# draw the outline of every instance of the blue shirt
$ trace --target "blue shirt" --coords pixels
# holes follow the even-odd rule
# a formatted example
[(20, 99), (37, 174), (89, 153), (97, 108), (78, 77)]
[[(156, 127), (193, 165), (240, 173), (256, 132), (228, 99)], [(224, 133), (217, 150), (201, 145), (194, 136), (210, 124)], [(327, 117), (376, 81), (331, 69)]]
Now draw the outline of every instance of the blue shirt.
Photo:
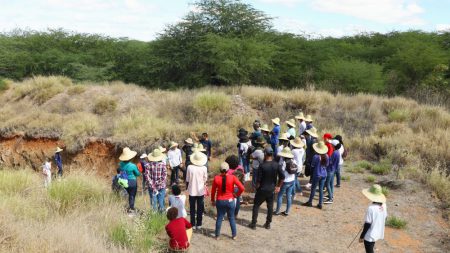
[(128, 179), (129, 180), (136, 180), (136, 177), (141, 175), (137, 167), (134, 163), (128, 162), (124, 162), (122, 160), (119, 164), (120, 168), (120, 171), (124, 171), (127, 173)]
[(330, 159), (329, 166), (327, 168), (327, 172), (333, 172), (337, 171), (339, 165), (340, 159), (340, 154), (339, 150), (335, 150), (332, 154)]
[(328, 155), (325, 154), (326, 158), (326, 163), (323, 167), (321, 164), (321, 159), (320, 155), (317, 154), (313, 156), (312, 163), (311, 165), (313, 169), (313, 177), (326, 177), (327, 175), (327, 169), (329, 162)]
[(209, 139), (207, 140), (204, 139), (200, 140), (201, 145), (202, 144), (206, 151), (206, 154), (209, 158), (211, 155), (211, 149), (212, 143)]
[(60, 153), (58, 152), (59, 153), (55, 153), (55, 161), (57, 166), (59, 170), (62, 170), (62, 159)]
[(274, 144), (278, 144), (279, 140), (280, 127), (279, 125), (275, 125), (273, 129), (272, 128), (271, 143)]
[(313, 128), (313, 124), (311, 123), (306, 123), (306, 130), (308, 130), (312, 128)]

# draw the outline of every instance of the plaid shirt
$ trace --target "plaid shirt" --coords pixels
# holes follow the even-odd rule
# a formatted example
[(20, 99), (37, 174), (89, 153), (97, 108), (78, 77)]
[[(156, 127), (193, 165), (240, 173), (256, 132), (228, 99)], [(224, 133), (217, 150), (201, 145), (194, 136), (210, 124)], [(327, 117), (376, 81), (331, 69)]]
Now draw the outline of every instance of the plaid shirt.
[(159, 190), (165, 188), (166, 188), (166, 175), (167, 177), (166, 164), (163, 162), (149, 162), (151, 163), (146, 163), (144, 166), (144, 175), (146, 183), (146, 187), (148, 188), (149, 187), (153, 190)]

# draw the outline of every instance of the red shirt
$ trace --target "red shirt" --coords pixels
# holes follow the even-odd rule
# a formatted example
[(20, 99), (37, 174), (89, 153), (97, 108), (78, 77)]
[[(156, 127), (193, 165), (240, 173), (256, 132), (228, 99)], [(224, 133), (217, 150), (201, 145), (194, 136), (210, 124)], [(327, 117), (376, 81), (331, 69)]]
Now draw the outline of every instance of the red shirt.
[(332, 144), (327, 141), (326, 142), (325, 144), (328, 148), (328, 153), (327, 151), (328, 157), (331, 157), (332, 153), (334, 152), (334, 148)]
[(172, 249), (186, 249), (190, 246), (189, 245), (186, 229), (192, 228), (192, 225), (185, 218), (181, 217), (173, 220), (168, 223), (165, 228), (167, 233), (170, 238), (170, 240), (169, 244)]
[(244, 190), (244, 187), (237, 177), (233, 175), (226, 175), (226, 191), (222, 193), (222, 175), (218, 175), (216, 176), (215, 176), (213, 181), (211, 193), (211, 201), (215, 201), (216, 193), (217, 191), (217, 200), (226, 200), (233, 199), (234, 197), (233, 192), (234, 194), (234, 188), (235, 184), (238, 188), (238, 192), (235, 195), (240, 196)]

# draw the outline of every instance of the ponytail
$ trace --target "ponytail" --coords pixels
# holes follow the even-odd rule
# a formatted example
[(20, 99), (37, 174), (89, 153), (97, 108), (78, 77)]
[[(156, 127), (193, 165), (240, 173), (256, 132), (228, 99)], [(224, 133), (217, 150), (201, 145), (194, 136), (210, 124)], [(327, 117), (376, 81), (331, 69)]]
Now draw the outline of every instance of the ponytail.
[(327, 155), (325, 154), (320, 154), (320, 163), (322, 167), (323, 165), (323, 167), (327, 165)]
[(226, 191), (226, 176), (227, 178), (226, 174), (223, 174), (222, 177), (222, 193), (225, 193)]

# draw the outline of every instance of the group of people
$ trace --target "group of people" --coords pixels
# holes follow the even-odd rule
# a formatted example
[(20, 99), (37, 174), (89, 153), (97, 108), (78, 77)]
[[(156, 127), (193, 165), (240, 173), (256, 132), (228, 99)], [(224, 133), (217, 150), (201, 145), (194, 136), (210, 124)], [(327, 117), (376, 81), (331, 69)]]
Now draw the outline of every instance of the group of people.
[[(208, 187), (208, 163), (211, 153), (211, 143), (206, 132), (202, 136), (202, 141), (196, 144), (190, 137), (184, 141), (184, 146), (180, 149), (177, 143), (171, 141), (167, 153), (164, 147), (155, 148), (150, 154), (141, 154), (138, 166), (132, 161), (138, 153), (125, 147), (121, 155), (117, 181), (127, 181), (122, 184), (128, 193), (129, 212), (135, 211), (134, 202), (137, 190), (136, 177), (143, 175), (143, 187), (148, 190), (152, 207), (155, 211), (164, 212), (168, 172), (170, 170), (170, 182), (172, 194), (168, 197), (169, 207), (166, 214), (170, 222), (165, 228), (170, 238), (170, 248), (174, 250), (184, 250), (189, 247), (190, 233), (191, 229), (201, 229), (205, 205), (204, 198), (210, 195), (211, 205), (217, 208), (216, 223), (214, 237), (219, 239), (222, 222), (226, 215), (230, 223), (233, 241), (237, 238), (236, 217), (238, 216), (241, 202), (241, 196), (245, 189), (244, 185), (248, 182), (255, 194), (251, 221), (248, 226), (252, 229), (256, 229), (259, 208), (263, 202), (267, 203), (267, 215), (264, 227), (269, 230), (273, 215), (288, 216), (296, 194), (303, 196), (299, 177), (309, 176), (309, 182), (305, 185), (311, 192), (307, 201), (301, 205), (311, 207), (318, 187), (319, 197), (318, 208), (322, 209), (324, 204), (331, 204), (335, 201), (334, 188), (334, 177), (338, 178), (336, 187), (340, 187), (340, 171), (347, 153), (341, 136), (337, 135), (333, 137), (330, 133), (325, 133), (320, 141), (318, 131), (313, 125), (312, 116), (300, 114), (293, 119), (285, 121), (288, 130), (282, 134), (279, 117), (272, 119), (272, 129), (256, 120), (253, 125), (254, 131), (250, 133), (244, 129), (238, 129), (237, 155), (229, 155), (220, 166), (220, 173), (212, 179), (211, 191)], [(190, 222), (186, 220), (187, 214), (185, 207), (186, 196), (181, 194), (179, 173), (181, 169), (189, 197)], [(286, 208), (281, 212), (284, 196), (286, 200)], [(370, 233), (364, 225), (364, 236)], [(370, 219), (366, 218), (367, 223), (373, 224)], [(328, 196), (324, 199), (325, 187)], [(275, 196), (277, 205), (274, 212)]]
[[(47, 188), (51, 185), (52, 177), (51, 161), (50, 157), (46, 157), (42, 166), (42, 173), (44, 180), (44, 187)], [(54, 160), (58, 170), (56, 175), (60, 178), (61, 178), (63, 174), (63, 166), (61, 153), (63, 149), (57, 146), (54, 155)]]

